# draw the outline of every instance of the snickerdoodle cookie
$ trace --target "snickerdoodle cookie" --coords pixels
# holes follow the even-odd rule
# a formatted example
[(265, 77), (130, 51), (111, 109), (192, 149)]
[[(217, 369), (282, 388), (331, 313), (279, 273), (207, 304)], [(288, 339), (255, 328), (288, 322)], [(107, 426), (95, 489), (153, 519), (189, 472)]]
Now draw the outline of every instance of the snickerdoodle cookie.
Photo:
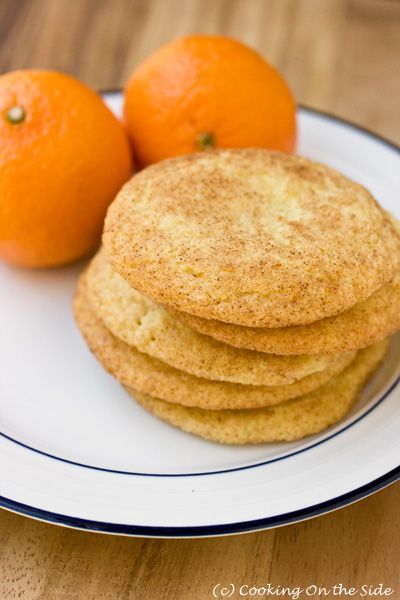
[(222, 443), (239, 444), (292, 441), (321, 432), (344, 417), (351, 408), (364, 384), (383, 360), (388, 347), (388, 341), (385, 340), (359, 352), (353, 362), (340, 374), (330, 380), (327, 384), (304, 396), (272, 407), (247, 410), (206, 410), (174, 404), (129, 389), (131, 394), (145, 409), (174, 426), (207, 439)]
[(300, 157), (259, 149), (237, 149), (208, 152), (162, 161), (142, 171), (126, 183), (108, 210), (103, 238), (114, 268), (137, 290), (161, 303), (196, 316), (249, 327), (281, 327), (305, 325), (341, 313), (362, 302), (391, 281), (400, 264), (400, 241), (389, 218), (366, 189), (330, 168)]
[(200, 378), (174, 368), (159, 360), (142, 353), (114, 337), (95, 313), (89, 301), (87, 292), (86, 275), (82, 274), (74, 300), (74, 310), (76, 322), (90, 349), (106, 370), (115, 377), (124, 385), (168, 401), (185, 405), (217, 410), (230, 408), (234, 409), (262, 407), (279, 403), (308, 393), (323, 385), (333, 377), (345, 369), (355, 356), (353, 352), (342, 354), (341, 359), (324, 370), (305, 377), (289, 385), (267, 386), (258, 386), (216, 381)]
[(155, 302), (133, 289), (112, 267), (104, 248), (91, 260), (86, 277), (88, 298), (96, 314), (115, 337), (142, 352), (160, 360), (175, 368), (203, 378), (252, 385), (265, 385), (269, 386), (290, 384), (304, 377), (324, 370), (342, 358), (338, 355), (282, 356), (235, 348), (200, 333), (181, 323)]

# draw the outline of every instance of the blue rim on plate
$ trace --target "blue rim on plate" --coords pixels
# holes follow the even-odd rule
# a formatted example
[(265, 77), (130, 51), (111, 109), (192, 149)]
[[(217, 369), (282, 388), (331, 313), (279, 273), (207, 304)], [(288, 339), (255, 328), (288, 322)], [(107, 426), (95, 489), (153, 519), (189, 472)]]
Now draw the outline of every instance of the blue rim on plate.
[(344, 507), (368, 496), (386, 487), (400, 478), (400, 466), (367, 484), (334, 499), (317, 504), (310, 507), (276, 516), (247, 521), (218, 525), (193, 526), (181, 527), (147, 526), (116, 524), (78, 518), (51, 512), (26, 505), (0, 496), (0, 506), (10, 511), (42, 521), (81, 530), (138, 537), (181, 538), (208, 537), (242, 533), (268, 529), (301, 521), (322, 515)]
[[(127, 524), (118, 524), (79, 518), (52, 512), (18, 502), (0, 495), (0, 506), (10, 511), (42, 521), (88, 531), (146, 537), (202, 537), (223, 535), (253, 531), (275, 527), (300, 521), (321, 515), (346, 506), (378, 491), (400, 479), (400, 465), (375, 480), (342, 495), (306, 508), (275, 516), (240, 522), (217, 525), (167, 527), (163, 526), (146, 526)], [(359, 417), (337, 432), (312, 445), (281, 457), (251, 465), (211, 472), (189, 474), (150, 474), (125, 472), (82, 464), (55, 456), (31, 447), (4, 434), (0, 435), (10, 441), (49, 458), (72, 464), (81, 467), (121, 474), (170, 477), (207, 475), (242, 470), (264, 465), (273, 462), (298, 454), (329, 440), (358, 422), (378, 406), (400, 381), (399, 377), (375, 404)], [(400, 146), (369, 130), (352, 122), (324, 111), (300, 105), (300, 110), (346, 126), (386, 146), (400, 154)], [(119, 94), (121, 89), (100, 91), (104, 95)]]
[(273, 458), (263, 461), (240, 466), (210, 471), (202, 471), (183, 473), (167, 473), (139, 472), (115, 469), (82, 463), (49, 453), (29, 445), (14, 438), (0, 431), (0, 436), (13, 443), (32, 452), (60, 462), (86, 469), (120, 475), (146, 477), (172, 478), (191, 477), (197, 477), (215, 475), (247, 470), (264, 466), (290, 458), (308, 451), (327, 442), (348, 430), (365, 418), (379, 406), (391, 393), (396, 388), (400, 382), (400, 376), (399, 374), (378, 399), (364, 412), (354, 419), (349, 423), (331, 434), (308, 445), (292, 452), (285, 453)]

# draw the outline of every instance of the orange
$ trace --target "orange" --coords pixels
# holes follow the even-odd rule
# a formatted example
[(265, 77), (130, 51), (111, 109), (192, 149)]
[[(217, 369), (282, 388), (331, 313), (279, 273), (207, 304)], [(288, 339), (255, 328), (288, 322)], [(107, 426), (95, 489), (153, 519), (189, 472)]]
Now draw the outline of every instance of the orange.
[(142, 167), (165, 158), (209, 148), (262, 147), (291, 152), (295, 149), (296, 129), (295, 103), (289, 88), (280, 74), (257, 53), (238, 41), (221, 36), (205, 35), (196, 35), (175, 40), (159, 49), (138, 67), (126, 85), (124, 115), (137, 160)]
[(123, 183), (130, 177), (132, 166), (129, 144), (124, 128), (95, 92), (74, 78), (61, 73), (41, 70), (13, 71), (0, 77), (0, 258), (16, 265), (32, 267), (43, 267), (59, 265), (78, 259), (94, 248), (99, 241), (106, 209)]

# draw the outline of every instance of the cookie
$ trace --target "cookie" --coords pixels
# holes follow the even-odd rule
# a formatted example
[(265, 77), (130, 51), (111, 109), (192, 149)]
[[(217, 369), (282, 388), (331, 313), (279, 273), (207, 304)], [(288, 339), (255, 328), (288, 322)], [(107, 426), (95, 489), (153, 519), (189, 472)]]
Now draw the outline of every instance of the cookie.
[(216, 442), (231, 444), (253, 444), (265, 442), (278, 442), (293, 441), (321, 432), (344, 417), (352, 407), (365, 383), (382, 361), (388, 348), (388, 342), (385, 340), (359, 352), (353, 362), (340, 374), (330, 380), (326, 385), (302, 397), (272, 407), (248, 410), (205, 410), (198, 408), (191, 408), (163, 401), (130, 389), (131, 395), (147, 410), (161, 419), (185, 431)]
[(140, 352), (114, 337), (96, 315), (88, 300), (86, 276), (82, 275), (74, 301), (74, 311), (76, 322), (90, 349), (106, 370), (115, 377), (124, 385), (168, 401), (185, 405), (217, 410), (231, 408), (252, 408), (276, 404), (307, 393), (325, 384), (332, 377), (343, 370), (353, 359), (354, 353), (343, 354), (340, 360), (323, 371), (308, 376), (290, 385), (274, 386), (259, 386), (213, 381), (197, 377), (171, 367), (165, 363)]
[(88, 298), (96, 314), (115, 337), (142, 352), (160, 360), (175, 368), (202, 378), (251, 385), (263, 385), (270, 386), (290, 384), (311, 374), (322, 371), (341, 358), (335, 355), (292, 356), (286, 357), (234, 348), (197, 332), (176, 320), (164, 308), (135, 290), (114, 270), (109, 261), (106, 251), (102, 249), (95, 257), (89, 266), (86, 277)]
[(236, 347), (249, 349), (254, 351), (287, 355), (338, 353), (366, 347), (393, 334), (400, 329), (400, 272), (392, 281), (365, 301), (338, 315), (320, 320), (308, 325), (286, 328), (250, 328), (224, 323), (220, 321), (204, 319), (178, 311), (172, 310), (173, 316), (190, 327), (204, 334)]
[(108, 210), (103, 239), (114, 267), (134, 288), (160, 303), (196, 316), (248, 327), (281, 327), (305, 325), (340, 313), (365, 300), (391, 281), (400, 264), (400, 241), (390, 220), (368, 191), (330, 168), (300, 157), (259, 149), (237, 149), (207, 152), (163, 161), (143, 170), (124, 186)]

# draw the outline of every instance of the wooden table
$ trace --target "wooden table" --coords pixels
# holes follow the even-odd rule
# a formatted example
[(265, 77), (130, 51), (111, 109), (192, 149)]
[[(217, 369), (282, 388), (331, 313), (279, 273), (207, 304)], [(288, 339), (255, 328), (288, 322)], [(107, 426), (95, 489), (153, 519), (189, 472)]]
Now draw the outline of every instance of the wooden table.
[[(395, 0), (82, 0), (3, 0), (0, 4), (0, 66), (2, 71), (24, 67), (54, 68), (71, 72), (96, 88), (120, 87), (134, 67), (153, 49), (175, 36), (192, 32), (222, 33), (235, 36), (257, 48), (285, 74), (299, 101), (351, 119), (400, 143), (399, 101), (400, 95), (400, 3)], [(4, 511), (0, 511), (0, 598), (88, 600), (139, 599), (144, 600), (203, 599), (212, 598), (212, 586), (219, 582), (261, 586), (267, 583), (284, 586), (331, 585), (340, 582), (348, 586), (383, 583), (399, 590), (389, 598), (400, 598), (400, 483), (393, 486), (357, 504), (311, 521), (267, 532), (206, 540), (158, 540), (132, 539), (79, 532), (33, 521)]]

